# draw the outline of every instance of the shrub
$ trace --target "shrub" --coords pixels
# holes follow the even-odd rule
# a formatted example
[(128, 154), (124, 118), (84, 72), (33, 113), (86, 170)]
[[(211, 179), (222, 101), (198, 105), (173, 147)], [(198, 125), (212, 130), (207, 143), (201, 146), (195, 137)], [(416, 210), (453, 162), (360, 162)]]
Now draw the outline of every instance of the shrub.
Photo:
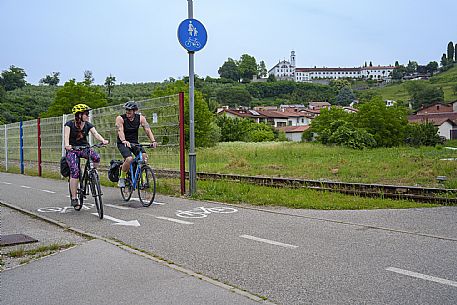
[(407, 125), (405, 143), (411, 146), (434, 146), (438, 144), (443, 144), (443, 140), (441, 138), (438, 134), (438, 128), (431, 123), (427, 123), (421, 124), (413, 123)]

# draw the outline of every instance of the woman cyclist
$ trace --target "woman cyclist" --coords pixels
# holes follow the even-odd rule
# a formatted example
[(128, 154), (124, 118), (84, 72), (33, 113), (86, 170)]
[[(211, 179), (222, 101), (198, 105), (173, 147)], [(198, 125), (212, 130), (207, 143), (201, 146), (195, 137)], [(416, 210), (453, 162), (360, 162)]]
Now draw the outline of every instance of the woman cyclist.
[(79, 208), (79, 203), (77, 197), (77, 188), (79, 180), (80, 170), (78, 164), (80, 158), (82, 157), (87, 159), (90, 157), (93, 162), (95, 167), (99, 166), (100, 156), (95, 151), (89, 148), (81, 150), (72, 150), (73, 146), (83, 146), (88, 145), (87, 137), (90, 131), (94, 137), (104, 144), (108, 144), (108, 141), (103, 138), (96, 130), (94, 126), (89, 121), (89, 112), (91, 108), (85, 104), (77, 104), (72, 108), (72, 112), (75, 116), (73, 120), (66, 122), (64, 129), (64, 143), (66, 151), (66, 159), (70, 169), (70, 181), (71, 203), (72, 207)]

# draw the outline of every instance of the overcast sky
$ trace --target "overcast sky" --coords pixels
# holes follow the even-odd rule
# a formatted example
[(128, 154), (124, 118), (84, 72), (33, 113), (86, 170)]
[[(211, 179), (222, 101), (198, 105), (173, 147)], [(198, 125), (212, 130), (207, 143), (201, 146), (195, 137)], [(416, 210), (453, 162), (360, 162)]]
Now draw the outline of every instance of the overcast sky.
[[(401, 64), (413, 59), (421, 64), (439, 60), (445, 52), (449, 41), (457, 42), (457, 0), (383, 0), (379, 1), (359, 0), (348, 1), (338, 0), (193, 0), (194, 18), (200, 20), (206, 27), (208, 38), (205, 48), (195, 54), (195, 72), (201, 76), (218, 77), (217, 69), (229, 58), (238, 59), (244, 52), (255, 57), (257, 61), (264, 60), (268, 70), (282, 59), (289, 59), (291, 50), (296, 51), (296, 67), (354, 67), (370, 61), (375, 65), (389, 65), (398, 60)], [(81, 81), (85, 70), (92, 71), (97, 84), (103, 83), (109, 74), (115, 76), (118, 83), (160, 82), (171, 77), (180, 78), (188, 73), (188, 55), (179, 43), (177, 37), (177, 29), (180, 22), (187, 18), (187, 0), (80, 0), (76, 1), (54, 0), (0, 0), (1, 39), (0, 50), (0, 70), (7, 70), (12, 64), (26, 70), (28, 82), (35, 84), (46, 75), (55, 71), (61, 73), (61, 84), (72, 78)]]

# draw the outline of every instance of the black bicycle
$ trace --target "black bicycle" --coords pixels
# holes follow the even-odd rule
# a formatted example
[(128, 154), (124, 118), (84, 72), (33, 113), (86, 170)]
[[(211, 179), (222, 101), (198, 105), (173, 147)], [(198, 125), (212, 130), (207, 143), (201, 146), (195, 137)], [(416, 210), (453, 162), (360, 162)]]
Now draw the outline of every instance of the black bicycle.
[[(79, 204), (73, 208), (78, 211), (81, 210), (84, 200), (89, 193), (89, 189), (94, 199), (97, 210), (98, 215), (100, 219), (103, 219), (103, 210), (102, 197), (103, 193), (101, 191), (100, 181), (97, 169), (94, 167), (93, 162), (90, 158), (88, 158), (85, 165), (83, 173), (81, 170), (81, 163), (79, 160), (78, 164), (80, 171), (78, 187), (77, 192), (77, 196)], [(105, 146), (100, 143), (100, 144), (81, 146), (73, 146), (71, 150), (82, 150), (89, 149), (95, 147), (99, 148)], [(71, 191), (69, 185), (70, 199), (71, 197)]]
[(155, 198), (156, 192), (156, 177), (151, 167), (144, 161), (142, 153), (142, 148), (151, 146), (148, 144), (137, 144), (131, 143), (131, 147), (138, 147), (138, 153), (135, 157), (130, 165), (130, 168), (125, 179), (125, 187), (120, 188), (122, 197), (125, 201), (129, 201), (134, 190), (137, 189), (138, 193), (139, 199), (143, 206), (146, 207), (150, 206), (153, 202)]

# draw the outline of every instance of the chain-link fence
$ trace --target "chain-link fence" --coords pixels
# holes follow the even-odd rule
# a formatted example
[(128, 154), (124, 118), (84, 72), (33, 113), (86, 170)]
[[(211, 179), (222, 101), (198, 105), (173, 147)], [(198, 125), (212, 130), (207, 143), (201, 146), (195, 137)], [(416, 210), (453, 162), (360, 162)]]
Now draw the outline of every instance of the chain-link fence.
[[(0, 163), (6, 171), (13, 168), (17, 168), (23, 165), (27, 173), (38, 173), (39, 159), (38, 161), (39, 150), (41, 154), (41, 163), (43, 171), (58, 171), (60, 157), (64, 154), (63, 141), (63, 127), (65, 122), (72, 119), (74, 115), (64, 115), (60, 117), (43, 118), (39, 120), (22, 121), (22, 147), (23, 159), (20, 158), (21, 150), (21, 123), (14, 123), (0, 126)], [(159, 177), (165, 173), (169, 176), (179, 177), (180, 165), (180, 121), (179, 94), (158, 98), (136, 101), (139, 106), (139, 113), (145, 116), (159, 146), (155, 149), (146, 149), (149, 156), (149, 164), (159, 173)], [(90, 120), (100, 134), (111, 143), (107, 146), (98, 150), (101, 156), (101, 170), (106, 169), (111, 159), (123, 159), (116, 146), (117, 140), (117, 131), (115, 125), (115, 120), (117, 116), (125, 112), (123, 104), (95, 109), (91, 113)], [(139, 130), (139, 143), (149, 143), (146, 133)], [(40, 130), (41, 145), (40, 150), (38, 143), (39, 135), (38, 130)]]

